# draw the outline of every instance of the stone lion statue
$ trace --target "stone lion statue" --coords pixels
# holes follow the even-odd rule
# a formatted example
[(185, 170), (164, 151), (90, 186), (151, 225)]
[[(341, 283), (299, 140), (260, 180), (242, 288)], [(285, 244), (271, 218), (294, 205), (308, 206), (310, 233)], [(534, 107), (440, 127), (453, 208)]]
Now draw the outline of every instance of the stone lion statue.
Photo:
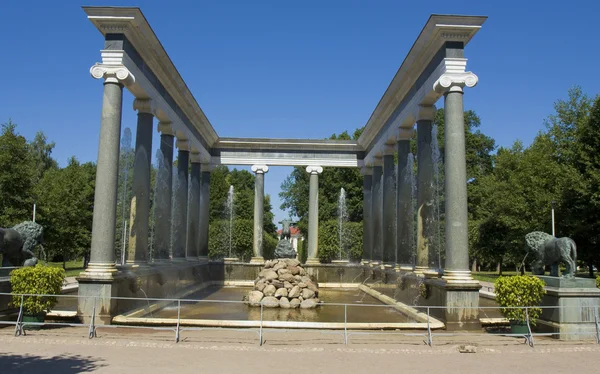
[(550, 275), (559, 277), (559, 263), (562, 259), (566, 266), (566, 270), (563, 276), (567, 278), (575, 277), (576, 268), (576, 259), (577, 255), (575, 242), (571, 239), (567, 237), (557, 238), (544, 232), (537, 231), (529, 233), (524, 237), (528, 248), (528, 252), (534, 255), (534, 259), (531, 264), (532, 268), (532, 273), (538, 275), (544, 275), (544, 265), (551, 265)]
[(25, 221), (11, 228), (0, 228), (0, 252), (3, 256), (2, 267), (19, 266), (34, 266), (39, 262), (33, 252), (34, 248), (38, 245), (42, 245), (44, 241), (43, 236), (43, 226), (31, 221)]

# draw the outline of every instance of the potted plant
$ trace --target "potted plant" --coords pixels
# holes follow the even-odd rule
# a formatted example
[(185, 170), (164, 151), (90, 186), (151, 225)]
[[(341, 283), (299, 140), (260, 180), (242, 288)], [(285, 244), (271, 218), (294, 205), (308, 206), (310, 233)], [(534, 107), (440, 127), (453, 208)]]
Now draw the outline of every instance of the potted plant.
[[(24, 267), (13, 270), (10, 274), (11, 292), (13, 295), (12, 305), (17, 308), (23, 307), (23, 322), (44, 322), (45, 316), (50, 309), (55, 306), (58, 300), (56, 296), (21, 296), (24, 295), (60, 295), (65, 276), (65, 271), (61, 268), (44, 266), (39, 264), (31, 267)], [(36, 327), (40, 325), (33, 325)]]
[(545, 284), (541, 279), (531, 276), (520, 275), (518, 276), (499, 277), (495, 282), (495, 286), (496, 301), (501, 307), (500, 312), (510, 321), (511, 327), (511, 332), (515, 334), (526, 334), (529, 332), (527, 326), (527, 316), (524, 307), (528, 307), (528, 311), (529, 321), (531, 325), (535, 325), (537, 319), (543, 311), (538, 307), (541, 302), (543, 297), (546, 292), (544, 288)]

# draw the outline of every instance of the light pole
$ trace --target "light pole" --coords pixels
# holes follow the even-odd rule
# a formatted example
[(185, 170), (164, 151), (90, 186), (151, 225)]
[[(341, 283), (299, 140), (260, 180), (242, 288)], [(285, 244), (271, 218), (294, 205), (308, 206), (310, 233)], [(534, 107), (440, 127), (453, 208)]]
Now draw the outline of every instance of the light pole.
[(555, 220), (554, 209), (554, 205), (555, 201), (551, 201), (551, 208), (552, 226), (552, 236), (555, 237)]

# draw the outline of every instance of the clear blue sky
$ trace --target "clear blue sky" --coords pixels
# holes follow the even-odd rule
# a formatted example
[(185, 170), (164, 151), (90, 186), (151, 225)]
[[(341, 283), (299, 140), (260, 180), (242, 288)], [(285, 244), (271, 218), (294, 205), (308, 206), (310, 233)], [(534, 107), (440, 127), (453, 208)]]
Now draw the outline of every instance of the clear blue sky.
[[(18, 131), (30, 140), (39, 129), (57, 144), (53, 155), (63, 166), (72, 154), (82, 161), (96, 161), (102, 89), (102, 83), (89, 77), (89, 68), (100, 59), (102, 36), (86, 18), (80, 5), (105, 5), (140, 6), (180, 73), (220, 136), (323, 138), (364, 125), (431, 13), (443, 13), (490, 16), (488, 21), (467, 47), (468, 68), (480, 77), (478, 86), (465, 92), (465, 107), (476, 111), (482, 119), (482, 131), (496, 139), (499, 145), (508, 146), (517, 139), (529, 144), (553, 110), (553, 101), (566, 96), (568, 88), (578, 83), (590, 96), (600, 92), (600, 85), (597, 17), (600, 12), (600, 1), (543, 1), (537, 5), (524, 1), (317, 1), (148, 1), (126, 2), (115, 0), (82, 3), (78, 1), (7, 1), (2, 4), (0, 76), (0, 124), (11, 118), (18, 126)], [(266, 192), (271, 195), (278, 221), (287, 215), (278, 209), (280, 185), (291, 168), (273, 167), (266, 177)], [(128, 93), (124, 99), (123, 126), (135, 130), (136, 115), (131, 108), (133, 98)]]

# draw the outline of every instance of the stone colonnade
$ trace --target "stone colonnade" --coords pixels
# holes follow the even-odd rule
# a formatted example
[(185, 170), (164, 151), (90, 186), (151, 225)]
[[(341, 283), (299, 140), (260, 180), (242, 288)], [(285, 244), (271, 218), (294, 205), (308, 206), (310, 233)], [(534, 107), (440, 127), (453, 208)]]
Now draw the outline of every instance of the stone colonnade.
[[(401, 129), (394, 145), (389, 143), (361, 169), (364, 177), (363, 192), (364, 238), (362, 263), (387, 268), (394, 264), (396, 270), (410, 271), (430, 277), (442, 275), (448, 282), (467, 283), (472, 281), (468, 265), (468, 231), (465, 138), (464, 128), (463, 87), (476, 85), (477, 77), (470, 72), (454, 78), (451, 74), (443, 76), (436, 82), (435, 89), (444, 94), (444, 110), (445, 224), (445, 261), (444, 268), (436, 262), (438, 254), (432, 252), (434, 230), (434, 169), (432, 157), (432, 127), (437, 109), (432, 105), (420, 105), (416, 114), (417, 149), (416, 198), (416, 243), (414, 243), (413, 222), (412, 181), (409, 177), (413, 165), (409, 164), (410, 142), (414, 130)], [(397, 173), (394, 173), (394, 153), (397, 153)], [(394, 182), (396, 186), (394, 195)]]
[[(135, 98), (133, 107), (138, 113), (133, 178), (130, 222), (126, 264), (133, 267), (145, 266), (151, 261), (157, 263), (208, 260), (208, 247), (211, 164), (202, 162), (199, 151), (190, 146), (190, 141), (174, 131), (172, 123), (165, 119), (159, 119), (160, 145), (162, 160), (158, 178), (162, 178), (156, 189), (156, 218), (154, 254), (150, 257), (148, 240), (150, 211), (150, 180), (153, 126), (156, 111), (151, 98)], [(135, 80), (130, 72), (121, 66), (117, 69), (97, 65), (92, 68), (93, 78), (104, 79), (104, 90), (97, 171), (91, 257), (88, 269), (82, 274), (83, 278), (109, 277), (116, 269), (114, 249), (120, 136), (121, 131), (123, 87)], [(263, 236), (264, 176), (269, 170), (268, 165), (253, 165), (251, 169), (255, 174), (254, 234), (252, 263), (263, 263)], [(318, 175), (324, 170), (319, 166), (309, 166), (305, 169), (310, 175), (309, 247), (308, 263), (318, 263), (317, 249), (318, 237)], [(178, 154), (177, 173), (173, 173), (174, 150), (176, 146)]]

